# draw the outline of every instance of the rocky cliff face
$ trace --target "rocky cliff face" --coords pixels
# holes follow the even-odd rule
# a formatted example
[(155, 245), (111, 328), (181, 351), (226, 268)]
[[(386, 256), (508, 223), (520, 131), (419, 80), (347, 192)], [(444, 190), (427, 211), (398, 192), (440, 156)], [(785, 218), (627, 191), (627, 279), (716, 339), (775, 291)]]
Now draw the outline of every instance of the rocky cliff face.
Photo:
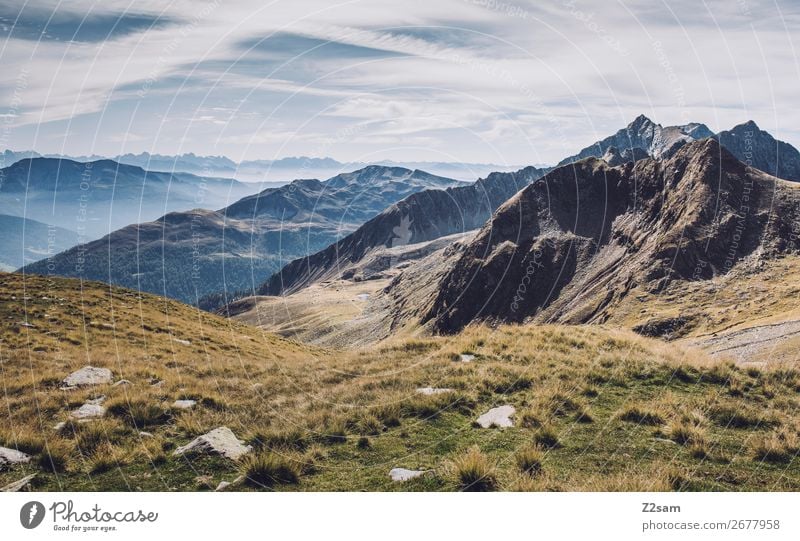
[(782, 141), (777, 140), (767, 132), (762, 130), (753, 121), (749, 121), (715, 135), (716, 139), (735, 156), (744, 163), (780, 178), (793, 181), (800, 181), (800, 152), (791, 145)]
[[(617, 300), (638, 284), (657, 291), (672, 279), (701, 280), (726, 272), (744, 256), (766, 257), (800, 249), (792, 228), (800, 216), (800, 188), (745, 166), (712, 138), (685, 145), (668, 160), (647, 159), (614, 167), (593, 157), (556, 170), (517, 194), (497, 210), (471, 243), (459, 249), (446, 269), (438, 269), (435, 277), (405, 272), (385, 292), (392, 298), (392, 287), (402, 287), (408, 298), (395, 298), (396, 304), (415, 305), (418, 318), (440, 333), (454, 332), (475, 320), (520, 322), (532, 318), (543, 321), (580, 322), (603, 321)], [(435, 279), (436, 287), (428, 298), (414, 297), (414, 292)]]

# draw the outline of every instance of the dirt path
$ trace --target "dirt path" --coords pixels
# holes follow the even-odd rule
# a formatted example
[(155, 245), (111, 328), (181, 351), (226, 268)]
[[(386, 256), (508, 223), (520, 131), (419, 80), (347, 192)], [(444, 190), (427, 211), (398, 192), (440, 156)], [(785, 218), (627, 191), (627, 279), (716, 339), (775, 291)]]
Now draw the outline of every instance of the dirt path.
[(764, 363), (782, 361), (792, 361), (796, 362), (800, 360), (797, 349), (791, 346), (790, 341), (800, 341), (800, 319), (757, 326), (735, 331), (728, 332), (692, 341), (693, 345), (699, 346), (708, 351), (714, 357), (730, 357), (738, 363)]

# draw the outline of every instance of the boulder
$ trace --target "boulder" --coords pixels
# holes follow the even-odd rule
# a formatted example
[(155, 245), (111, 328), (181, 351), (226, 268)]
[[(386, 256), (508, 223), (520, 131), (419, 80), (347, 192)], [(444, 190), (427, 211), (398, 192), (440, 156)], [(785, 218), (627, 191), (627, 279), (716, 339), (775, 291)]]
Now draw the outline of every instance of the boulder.
[(503, 405), (489, 410), (477, 419), (477, 423), (483, 428), (489, 428), (493, 426), (500, 427), (510, 427), (514, 425), (510, 418), (515, 412), (515, 408), (510, 405)]
[(188, 399), (183, 400), (175, 400), (172, 405), (173, 408), (180, 409), (189, 409), (195, 406), (197, 402), (194, 400)]
[(4, 469), (9, 466), (13, 466), (19, 464), (28, 463), (31, 459), (30, 455), (17, 450), (3, 447), (0, 447), (0, 470)]
[(110, 370), (106, 368), (100, 368), (87, 366), (72, 373), (63, 380), (64, 387), (74, 387), (90, 385), (95, 385), (108, 384), (112, 382), (112, 374)]
[(74, 419), (81, 420), (100, 418), (104, 416), (106, 411), (104, 407), (98, 404), (86, 403), (71, 413), (70, 417)]
[(453, 389), (445, 388), (421, 387), (423, 388), (416, 388), (416, 392), (423, 395), (428, 395), (426, 396), (441, 394), (451, 392), (454, 390)]
[(425, 474), (427, 470), (411, 470), (403, 468), (394, 468), (390, 470), (389, 475), (393, 481), (398, 482), (402, 482), (410, 480), (421, 476)]
[(215, 429), (207, 433), (196, 438), (186, 445), (179, 447), (174, 451), (173, 455), (210, 454), (220, 455), (235, 460), (239, 458), (250, 451), (252, 447), (239, 440), (229, 428), (224, 426)]

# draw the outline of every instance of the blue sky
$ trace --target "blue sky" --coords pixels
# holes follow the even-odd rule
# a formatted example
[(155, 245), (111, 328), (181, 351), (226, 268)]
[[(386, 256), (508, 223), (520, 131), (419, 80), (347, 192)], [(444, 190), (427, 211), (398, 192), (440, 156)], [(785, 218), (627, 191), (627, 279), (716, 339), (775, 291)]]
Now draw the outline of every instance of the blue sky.
[(343, 161), (420, 160), (510, 164), (553, 163), (619, 128), (642, 112), (663, 125), (699, 121), (718, 131), (749, 119), (795, 146), (800, 143), (800, 110), (796, 105), (800, 80), (799, 39), (800, 5), (787, 1), (578, 1), (533, 2), (489, 0), (325, 1), (308, 0), (278, 1), (15, 1), (0, 6), (0, 60), (5, 75), (0, 82), (0, 147), (77, 154), (113, 154), (131, 152), (225, 154), (235, 160), (276, 158), (294, 155), (331, 156)]

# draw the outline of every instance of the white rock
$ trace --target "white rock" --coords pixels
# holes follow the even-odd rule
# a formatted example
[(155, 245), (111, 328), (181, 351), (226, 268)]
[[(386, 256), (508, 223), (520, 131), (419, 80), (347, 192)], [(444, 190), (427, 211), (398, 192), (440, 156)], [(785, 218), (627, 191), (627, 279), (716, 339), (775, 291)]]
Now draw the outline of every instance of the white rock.
[(63, 380), (64, 385), (70, 387), (85, 385), (92, 385), (107, 384), (112, 382), (112, 374), (110, 370), (106, 368), (100, 368), (87, 366), (74, 372)]
[(105, 409), (102, 405), (86, 403), (76, 410), (75, 410), (69, 415), (74, 419), (83, 420), (99, 418), (105, 416)]
[(514, 425), (510, 418), (516, 411), (514, 407), (510, 405), (503, 405), (489, 410), (477, 419), (477, 423), (483, 428), (489, 428), (493, 426), (500, 427), (510, 427)]
[(416, 392), (423, 395), (434, 395), (451, 392), (453, 391), (453, 389), (447, 388), (442, 388), (425, 387), (421, 388), (416, 388)]
[(152, 438), (153, 436), (153, 434), (148, 432), (142, 431), (140, 431), (139, 434), (140, 437), (148, 438)]
[(22, 479), (11, 483), (1, 488), (0, 487), (0, 492), (17, 492), (23, 489), (28, 486), (32, 480), (36, 477), (35, 473), (22, 478)]
[(369, 300), (370, 296), (368, 293), (364, 293), (356, 295), (356, 299), (359, 301), (365, 301)]
[(27, 454), (10, 448), (0, 447), (0, 470), (4, 469), (7, 466), (30, 462), (31, 457)]
[(469, 354), (460, 354), (460, 362), (471, 362), (475, 359), (475, 355)]
[(63, 429), (66, 425), (66, 422), (62, 421), (53, 426), (53, 429), (57, 431), (59, 431)]
[(393, 481), (398, 482), (402, 482), (419, 477), (425, 474), (427, 472), (424, 470), (411, 470), (403, 468), (394, 468), (390, 470), (389, 475)]
[(182, 409), (190, 409), (196, 405), (196, 400), (186, 399), (184, 400), (175, 400), (172, 405), (173, 408)]
[(224, 490), (231, 485), (231, 483), (226, 481), (221, 481), (216, 488), (215, 491), (222, 491)]
[(250, 451), (253, 447), (244, 445), (244, 442), (240, 441), (229, 428), (224, 426), (215, 429), (207, 433), (196, 438), (186, 445), (178, 448), (174, 451), (173, 455), (196, 454), (217, 454), (235, 460)]

